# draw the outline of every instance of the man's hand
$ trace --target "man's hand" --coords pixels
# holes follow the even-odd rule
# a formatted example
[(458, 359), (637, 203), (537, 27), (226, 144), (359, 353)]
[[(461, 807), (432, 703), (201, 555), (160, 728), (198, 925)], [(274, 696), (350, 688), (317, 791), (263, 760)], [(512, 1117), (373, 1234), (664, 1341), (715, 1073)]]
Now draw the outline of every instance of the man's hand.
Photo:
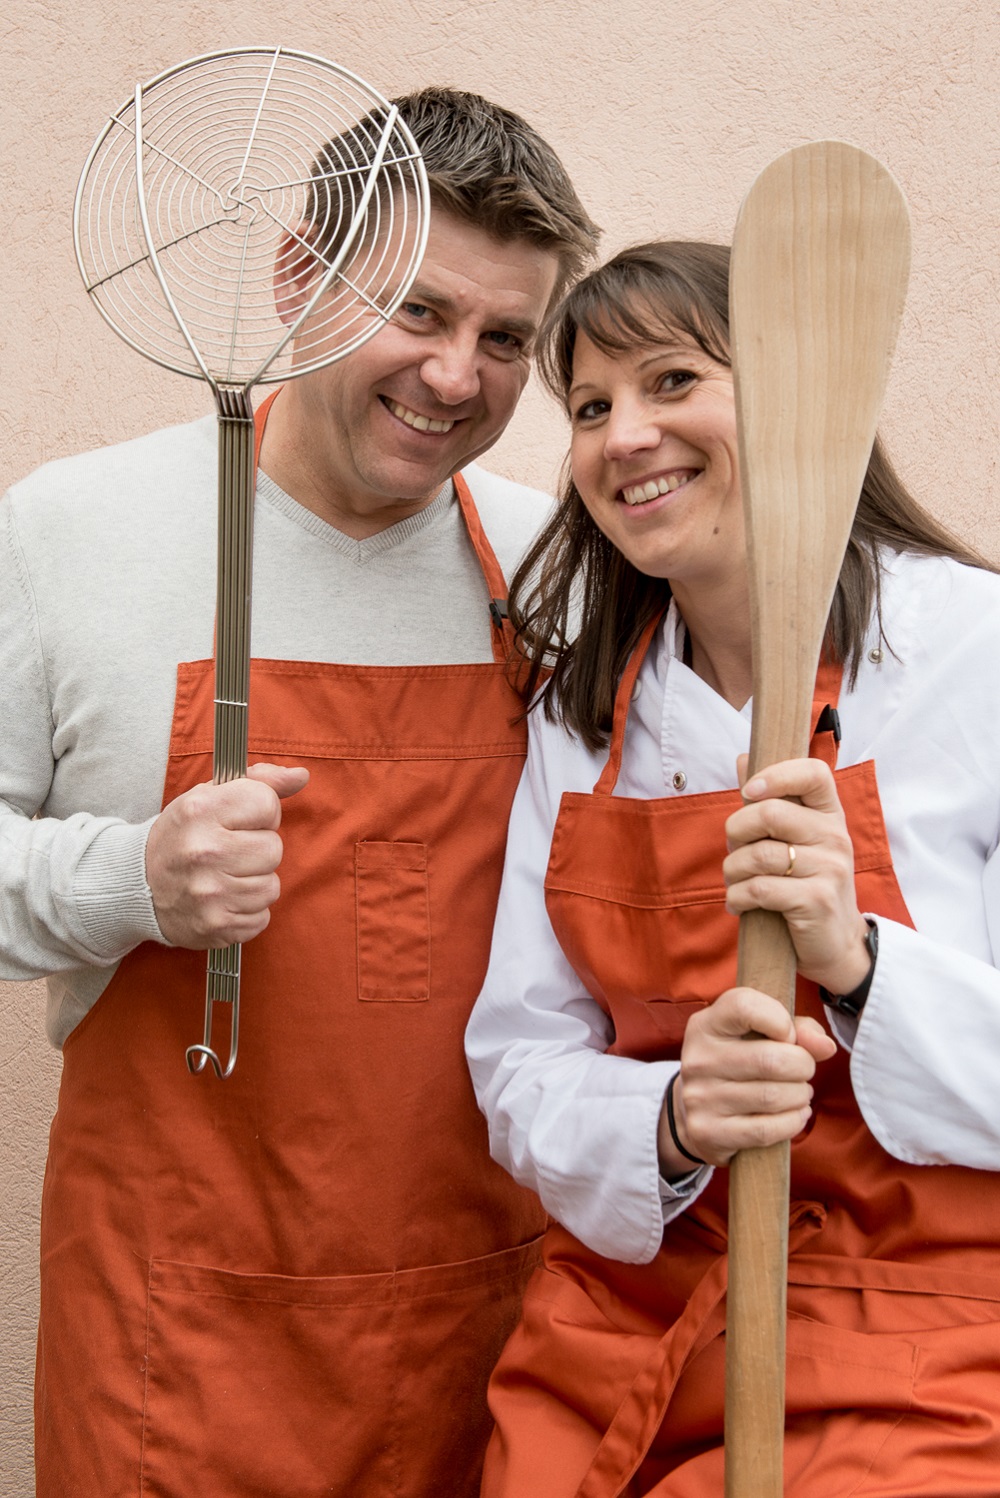
[(146, 873), (161, 934), (173, 945), (193, 949), (221, 948), (251, 939), (265, 929), (270, 919), (270, 907), (281, 893), (277, 870), (283, 851), (278, 829), (281, 821), (281, 799), (296, 794), (308, 782), (309, 770), (265, 764), (251, 765), (246, 778), (219, 785), (207, 783), (196, 786), (167, 805), (151, 827), (146, 850)]

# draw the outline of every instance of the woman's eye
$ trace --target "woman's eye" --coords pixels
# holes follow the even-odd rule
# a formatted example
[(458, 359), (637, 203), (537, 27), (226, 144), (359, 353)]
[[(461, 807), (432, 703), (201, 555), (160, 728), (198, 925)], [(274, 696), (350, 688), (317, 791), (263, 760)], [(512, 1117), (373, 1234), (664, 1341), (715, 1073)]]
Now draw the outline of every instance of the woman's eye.
[(596, 419), (605, 414), (609, 408), (609, 403), (602, 400), (592, 400), (582, 404), (572, 411), (571, 418), (574, 423), (584, 423)]
[(693, 371), (681, 369), (671, 369), (662, 374), (658, 381), (658, 389), (670, 393), (684, 389), (694, 382), (696, 377)]

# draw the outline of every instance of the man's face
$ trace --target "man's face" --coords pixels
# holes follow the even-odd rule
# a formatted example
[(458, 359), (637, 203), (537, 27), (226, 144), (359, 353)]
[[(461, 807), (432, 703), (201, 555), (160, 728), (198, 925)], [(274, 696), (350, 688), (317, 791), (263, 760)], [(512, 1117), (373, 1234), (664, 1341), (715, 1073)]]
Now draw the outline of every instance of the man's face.
[(371, 534), (424, 507), (452, 474), (490, 447), (506, 427), (527, 380), (535, 338), (560, 269), (556, 255), (522, 241), (499, 241), (474, 226), (434, 209), (425, 257), (415, 283), (394, 318), (362, 347), (339, 362), (290, 382), (275, 408), (275, 417), (286, 400), (285, 419), (292, 422), (275, 464), (265, 447), (264, 468), (299, 500), (351, 534)]

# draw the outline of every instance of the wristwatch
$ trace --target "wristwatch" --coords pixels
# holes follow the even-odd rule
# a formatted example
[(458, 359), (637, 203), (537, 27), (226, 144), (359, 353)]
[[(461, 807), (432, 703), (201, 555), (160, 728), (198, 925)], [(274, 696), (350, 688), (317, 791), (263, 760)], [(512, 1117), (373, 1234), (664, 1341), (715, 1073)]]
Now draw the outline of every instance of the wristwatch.
[(859, 1017), (864, 1007), (873, 981), (878, 951), (878, 929), (875, 923), (865, 917), (868, 928), (865, 942), (870, 958), (870, 967), (862, 982), (845, 995), (834, 995), (820, 985), (819, 990), (823, 1003), (855, 1019)]

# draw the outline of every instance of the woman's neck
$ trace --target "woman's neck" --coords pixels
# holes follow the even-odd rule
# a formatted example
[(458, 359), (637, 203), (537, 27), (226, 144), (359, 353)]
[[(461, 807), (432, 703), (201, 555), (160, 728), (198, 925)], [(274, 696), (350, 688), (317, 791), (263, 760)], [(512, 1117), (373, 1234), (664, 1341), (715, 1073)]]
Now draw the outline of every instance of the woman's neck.
[(741, 709), (752, 695), (752, 665), (749, 594), (747, 588), (703, 591), (699, 588), (690, 592), (682, 585), (672, 584), (672, 593), (687, 630), (686, 662), (700, 678), (734, 707)]

